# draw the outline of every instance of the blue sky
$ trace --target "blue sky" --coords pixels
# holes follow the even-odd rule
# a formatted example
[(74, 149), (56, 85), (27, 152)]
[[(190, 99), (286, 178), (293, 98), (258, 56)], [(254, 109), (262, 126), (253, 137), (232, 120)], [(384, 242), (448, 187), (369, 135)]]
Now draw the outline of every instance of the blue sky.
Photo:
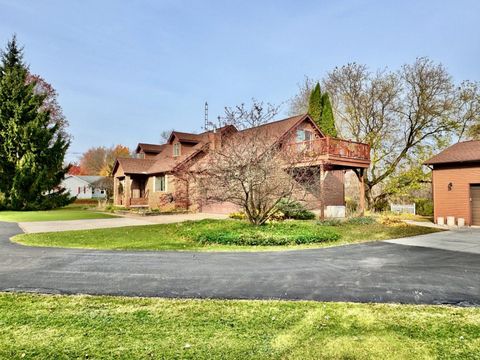
[(332, 1), (202, 1), (68, 0), (0, 0), (0, 42), (2, 49), (13, 33), (17, 34), (19, 42), (25, 46), (25, 57), (33, 72), (41, 75), (57, 89), (61, 105), (70, 122), (70, 130), (74, 138), (68, 158), (73, 160), (90, 146), (123, 144), (133, 147), (139, 142), (159, 142), (161, 130), (199, 131), (203, 124), (203, 103), (209, 101), (211, 120), (223, 113), (224, 106), (248, 102), (252, 97), (277, 104), (285, 102), (295, 94), (305, 75), (318, 78), (336, 66), (355, 61), (366, 64), (373, 69), (387, 67), (395, 69), (405, 62), (413, 62), (417, 56), (426, 56), (445, 65), (457, 81), (465, 79), (480, 80), (480, 28), (478, 24), (480, 1), (476, 0)]

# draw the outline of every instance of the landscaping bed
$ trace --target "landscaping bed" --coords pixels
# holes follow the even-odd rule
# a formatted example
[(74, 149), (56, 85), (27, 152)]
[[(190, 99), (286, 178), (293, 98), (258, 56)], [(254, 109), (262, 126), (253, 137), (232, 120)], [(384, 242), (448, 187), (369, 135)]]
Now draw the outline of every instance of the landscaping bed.
[(385, 224), (360, 218), (344, 222), (333, 221), (323, 223), (315, 221), (294, 221), (274, 222), (256, 228), (244, 221), (236, 220), (212, 220), (190, 221), (179, 223), (78, 231), (16, 235), (12, 240), (22, 244), (34, 246), (45, 246), (102, 249), (131, 250), (185, 250), (208, 251), (233, 251), (244, 250), (248, 251), (294, 249), (311, 248), (354, 243), (373, 240), (382, 240), (431, 233), (440, 230), (424, 227), (412, 226), (396, 222)]
[(380, 304), (331, 303), (300, 301), (169, 300), (161, 299), (85, 296), (65, 296), (0, 293), (0, 359), (111, 359), (330, 359), (480, 359), (480, 309), (439, 306), (427, 306)]

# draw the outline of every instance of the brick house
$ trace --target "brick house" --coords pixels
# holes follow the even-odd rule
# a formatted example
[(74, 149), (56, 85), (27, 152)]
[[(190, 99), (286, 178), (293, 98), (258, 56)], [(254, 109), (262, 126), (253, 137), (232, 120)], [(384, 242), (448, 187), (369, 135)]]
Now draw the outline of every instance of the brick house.
[[(368, 145), (325, 136), (308, 115), (300, 115), (244, 130), (237, 130), (232, 124), (218, 129), (197, 134), (173, 131), (165, 144), (151, 144), (139, 143), (136, 149), (137, 158), (118, 158), (114, 166), (114, 203), (121, 206), (132, 207), (146, 207), (167, 211), (177, 209), (202, 212), (229, 213), (237, 210), (236, 205), (229, 203), (211, 203), (206, 200), (198, 184), (182, 175), (187, 171), (194, 171), (196, 165), (208, 156), (210, 150), (220, 146), (232, 136), (245, 136), (261, 131), (268, 135), (272, 142), (284, 149), (298, 148), (308, 146), (315, 154), (315, 166), (324, 171), (323, 190), (323, 198), (327, 215), (340, 216), (345, 213), (344, 184), (345, 171), (357, 170), (360, 180), (360, 207), (364, 208), (363, 172), (370, 165), (370, 149)], [(307, 207), (313, 210), (320, 208), (319, 198), (312, 195), (306, 202)]]
[(458, 219), (464, 219), (466, 225), (480, 225), (480, 141), (467, 141), (458, 143), (446, 149), (424, 163), (432, 168), (432, 184), (434, 204), (434, 216), (436, 223), (439, 217), (445, 218), (453, 216), (458, 224)]

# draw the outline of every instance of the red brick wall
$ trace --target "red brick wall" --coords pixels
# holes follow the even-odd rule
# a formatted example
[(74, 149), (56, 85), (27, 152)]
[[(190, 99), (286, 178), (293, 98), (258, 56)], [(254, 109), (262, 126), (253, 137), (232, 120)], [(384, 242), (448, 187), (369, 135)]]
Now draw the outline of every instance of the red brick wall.
[[(324, 184), (325, 196), (325, 206), (333, 205), (334, 206), (341, 206), (345, 205), (344, 200), (344, 171), (328, 171)], [(239, 207), (231, 203), (226, 202), (212, 203), (201, 202), (203, 203), (199, 206), (202, 212), (206, 212), (226, 214), (242, 210)], [(320, 200), (318, 194), (309, 194), (305, 195), (305, 190), (298, 189), (298, 195), (293, 197), (305, 205), (308, 209), (317, 210), (320, 208)]]
[[(328, 171), (323, 184), (324, 190), (324, 194), (325, 206), (345, 206), (344, 197), (344, 172), (339, 170), (334, 171)], [(319, 192), (314, 195), (309, 196), (305, 199), (306, 207), (312, 210), (316, 210), (320, 209), (320, 194)]]
[[(434, 214), (436, 220), (439, 216), (443, 217), (452, 216), (456, 218), (464, 218), (467, 225), (471, 225), (470, 184), (480, 184), (480, 165), (456, 165), (456, 167), (450, 166), (435, 166), (432, 175), (434, 203)], [(452, 183), (451, 191), (448, 190), (448, 183)]]

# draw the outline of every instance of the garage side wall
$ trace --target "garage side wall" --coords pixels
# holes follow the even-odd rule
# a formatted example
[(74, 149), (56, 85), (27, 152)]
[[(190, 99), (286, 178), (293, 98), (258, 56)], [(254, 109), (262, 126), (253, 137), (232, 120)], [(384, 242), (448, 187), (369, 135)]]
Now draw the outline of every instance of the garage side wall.
[[(456, 218), (464, 218), (467, 225), (471, 225), (471, 221), (470, 184), (480, 184), (480, 166), (466, 166), (448, 167), (442, 167), (436, 166), (433, 171), (433, 178), (434, 212), (435, 219), (442, 217), (453, 216)], [(448, 188), (451, 182), (450, 189)]]

